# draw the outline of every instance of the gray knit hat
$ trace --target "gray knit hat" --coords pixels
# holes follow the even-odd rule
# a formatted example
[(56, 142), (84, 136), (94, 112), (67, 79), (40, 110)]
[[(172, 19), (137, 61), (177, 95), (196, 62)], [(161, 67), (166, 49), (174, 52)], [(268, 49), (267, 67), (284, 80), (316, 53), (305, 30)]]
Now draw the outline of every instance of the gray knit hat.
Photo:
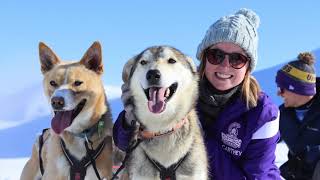
[(207, 31), (205, 36), (200, 44), (199, 44), (196, 57), (201, 61), (202, 56), (204, 51), (211, 46), (221, 42), (231, 42), (236, 44), (242, 48), (250, 58), (251, 60), (250, 66), (252, 71), (254, 70), (258, 59), (257, 53), (258, 43), (258, 36), (257, 29), (260, 23), (260, 19), (258, 15), (254, 12), (252, 10), (243, 8), (239, 10), (236, 14), (222, 17), (212, 25), (210, 27)]

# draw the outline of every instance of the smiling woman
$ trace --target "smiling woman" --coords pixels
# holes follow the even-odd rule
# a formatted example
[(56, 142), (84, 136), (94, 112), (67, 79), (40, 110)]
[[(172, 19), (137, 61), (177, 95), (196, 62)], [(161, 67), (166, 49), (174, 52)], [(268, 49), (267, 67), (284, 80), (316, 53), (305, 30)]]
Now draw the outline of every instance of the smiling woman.
[[(274, 153), (277, 141), (279, 139), (278, 126), (278, 110), (269, 97), (260, 90), (260, 86), (251, 73), (255, 68), (258, 58), (257, 54), (258, 44), (258, 35), (257, 30), (259, 26), (260, 19), (253, 11), (246, 9), (241, 9), (236, 14), (223, 17), (210, 26), (205, 36), (198, 47), (197, 56), (201, 62), (199, 72), (201, 76), (200, 83), (200, 96), (198, 105), (198, 109), (202, 126), (204, 130), (205, 138), (210, 159), (210, 166), (213, 170), (212, 179), (280, 179), (279, 171), (274, 163), (275, 157)], [(230, 173), (230, 177), (225, 175)]]
[[(204, 54), (204, 59), (202, 67), (205, 67), (204, 72), (205, 76), (212, 85), (219, 90), (223, 91), (228, 90), (234, 87), (239, 85), (244, 79), (245, 75), (248, 71), (248, 58), (245, 54), (244, 50), (236, 44), (229, 42), (222, 42), (214, 45), (209, 48)], [(202, 69), (201, 69), (199, 74), (203, 74)], [(230, 52), (229, 55), (224, 52)]]

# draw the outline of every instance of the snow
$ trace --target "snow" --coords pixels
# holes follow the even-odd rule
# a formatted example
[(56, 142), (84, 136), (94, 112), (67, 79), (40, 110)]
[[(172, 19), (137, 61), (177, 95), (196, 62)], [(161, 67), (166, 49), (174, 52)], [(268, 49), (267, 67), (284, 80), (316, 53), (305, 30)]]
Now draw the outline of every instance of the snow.
[(1, 106), (0, 111), (0, 130), (18, 126), (25, 123), (28, 123), (39, 117), (50, 114), (50, 111), (48, 102), (44, 95), (41, 83), (37, 84), (21, 90), (21, 91), (9, 96), (4, 97), (0, 97), (0, 101), (5, 103), (5, 105)]
[(5, 159), (0, 159), (0, 167), (1, 171), (0, 176), (0, 180), (19, 180), (20, 176), (21, 173), (24, 166), (28, 159), (29, 158), (3, 158)]

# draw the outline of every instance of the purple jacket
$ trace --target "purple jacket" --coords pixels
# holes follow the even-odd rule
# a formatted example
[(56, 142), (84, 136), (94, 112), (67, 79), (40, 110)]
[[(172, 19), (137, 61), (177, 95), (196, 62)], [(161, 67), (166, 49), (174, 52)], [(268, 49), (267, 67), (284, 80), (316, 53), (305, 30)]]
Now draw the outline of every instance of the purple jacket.
[[(274, 163), (275, 159), (275, 150), (277, 142), (279, 139), (279, 128), (278, 107), (272, 103), (269, 97), (262, 92), (259, 97), (258, 104), (255, 108), (247, 109), (245, 103), (239, 98), (228, 104), (220, 114), (214, 123), (209, 127), (203, 128), (205, 141), (209, 158), (211, 179), (227, 180), (254, 179), (264, 180), (275, 179), (280, 179), (280, 174), (278, 168)], [(202, 123), (203, 117), (199, 114), (201, 125)]]
[[(269, 97), (262, 92), (256, 107), (248, 110), (245, 104), (240, 98), (231, 103), (221, 112), (216, 120), (211, 127), (207, 127), (203, 128), (204, 139), (206, 144), (210, 166), (211, 179), (225, 180), (260, 179), (264, 180), (273, 179), (280, 179), (280, 174), (278, 169), (274, 163), (275, 159), (275, 150), (278, 139), (279, 141), (278, 122), (278, 107), (272, 103)], [(113, 131), (113, 135), (115, 143), (120, 149), (125, 150), (128, 144), (132, 129), (123, 126), (124, 112), (122, 112), (115, 123)], [(202, 125), (202, 117), (200, 113), (199, 117)]]

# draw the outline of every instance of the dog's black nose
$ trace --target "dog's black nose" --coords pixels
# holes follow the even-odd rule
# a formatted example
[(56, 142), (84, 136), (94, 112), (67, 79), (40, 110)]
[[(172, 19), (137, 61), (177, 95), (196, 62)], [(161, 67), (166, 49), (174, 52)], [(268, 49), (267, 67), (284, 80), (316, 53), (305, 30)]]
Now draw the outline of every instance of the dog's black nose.
[(146, 75), (146, 79), (147, 79), (149, 83), (154, 84), (155, 84), (159, 83), (160, 77), (161, 79), (161, 74), (159, 70), (149, 70)]
[(55, 96), (57, 97), (53, 97), (51, 100), (51, 104), (53, 108), (57, 110), (61, 110), (64, 106), (65, 105), (64, 98), (60, 96)]

